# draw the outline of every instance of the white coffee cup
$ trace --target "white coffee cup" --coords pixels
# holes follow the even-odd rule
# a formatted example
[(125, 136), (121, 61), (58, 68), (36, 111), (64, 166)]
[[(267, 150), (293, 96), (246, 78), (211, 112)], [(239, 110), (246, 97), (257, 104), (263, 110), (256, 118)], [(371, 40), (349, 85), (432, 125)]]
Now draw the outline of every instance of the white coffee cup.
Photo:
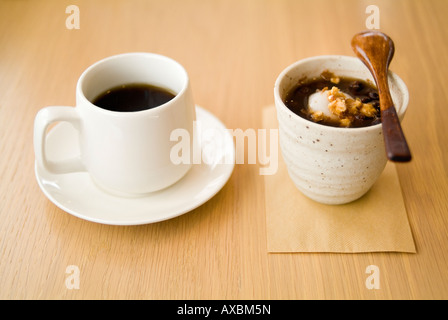
[[(328, 70), (338, 76), (374, 81), (369, 71), (358, 58), (345, 56), (317, 56), (298, 61), (289, 66), (281, 72), (276, 81), (274, 91), (274, 95), (279, 125), (279, 140), (282, 153), (289, 175), (298, 189), (304, 194), (315, 201), (327, 204), (342, 204), (356, 200), (366, 193), (380, 176), (387, 162), (381, 124), (358, 128), (344, 128), (327, 126), (307, 120), (293, 113), (283, 102), (286, 95), (297, 84), (299, 79), (318, 77), (324, 70)], [(409, 97), (407, 88), (403, 81), (393, 72), (389, 72), (388, 79), (392, 97), (398, 116), (402, 121), (408, 105)]]
[[(76, 89), (76, 107), (47, 107), (39, 111), (35, 118), (34, 137), (35, 154), (37, 163), (51, 173), (60, 174), (87, 171), (98, 186), (117, 195), (128, 196), (141, 195), (166, 188), (181, 179), (190, 170), (191, 164), (174, 164), (170, 159), (170, 150), (176, 142), (170, 141), (170, 135), (173, 130), (181, 128), (187, 130), (193, 137), (193, 123), (195, 119), (195, 108), (187, 72), (179, 63), (167, 57), (150, 53), (125, 53), (104, 59), (87, 68), (79, 78)], [(173, 99), (155, 108), (133, 112), (111, 111), (95, 106), (91, 101), (100, 94), (111, 88), (128, 83), (146, 83), (167, 89), (176, 94)], [(45, 151), (46, 147), (46, 132), (49, 125), (59, 121), (68, 121), (79, 131), (80, 153), (78, 157), (57, 162), (47, 159)]]

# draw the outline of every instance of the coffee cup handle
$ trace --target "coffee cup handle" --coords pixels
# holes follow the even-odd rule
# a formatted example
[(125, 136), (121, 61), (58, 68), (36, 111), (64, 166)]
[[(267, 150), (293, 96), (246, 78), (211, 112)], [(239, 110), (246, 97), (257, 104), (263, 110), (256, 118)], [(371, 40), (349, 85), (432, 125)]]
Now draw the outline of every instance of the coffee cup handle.
[(55, 174), (69, 173), (73, 172), (86, 171), (85, 167), (81, 160), (80, 156), (73, 157), (73, 158), (61, 161), (52, 161), (46, 158), (46, 132), (49, 125), (55, 122), (64, 121), (71, 123), (79, 132), (81, 127), (81, 120), (75, 107), (52, 106), (54, 107), (47, 107), (40, 110), (35, 117), (34, 128), (34, 149), (37, 163), (43, 167), (48, 171)]

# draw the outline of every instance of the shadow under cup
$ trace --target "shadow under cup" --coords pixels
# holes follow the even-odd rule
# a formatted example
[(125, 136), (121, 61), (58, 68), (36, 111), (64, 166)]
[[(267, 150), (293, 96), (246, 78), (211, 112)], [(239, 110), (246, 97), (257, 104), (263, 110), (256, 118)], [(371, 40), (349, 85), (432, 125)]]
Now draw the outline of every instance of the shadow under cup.
[[(318, 202), (326, 204), (343, 204), (356, 200), (365, 194), (372, 186), (381, 174), (387, 162), (381, 124), (368, 127), (354, 128), (343, 128), (326, 126), (305, 119), (292, 112), (283, 102), (287, 93), (298, 84), (298, 79), (318, 77), (325, 69), (338, 76), (368, 80), (374, 83), (374, 79), (363, 63), (355, 57), (343, 56), (318, 56), (298, 61), (281, 72), (276, 81), (274, 91), (275, 104), (279, 126), (279, 139), (281, 151), (290, 177), (298, 189), (306, 196)], [(399, 117), (402, 121), (407, 108), (409, 97), (407, 88), (403, 81), (393, 72), (389, 72), (388, 76), (391, 95)]]
[[(122, 196), (138, 196), (163, 189), (173, 184), (183, 177), (191, 167), (191, 163), (174, 164), (170, 158), (170, 151), (177, 142), (169, 140), (171, 133), (176, 129), (186, 129), (193, 137), (193, 123), (195, 119), (195, 108), (187, 72), (179, 63), (167, 57), (149, 53), (130, 53), (110, 57), (93, 64), (81, 76), (78, 82), (76, 94), (76, 108), (82, 121), (80, 135), (81, 157), (86, 169), (97, 185), (114, 194)], [(174, 98), (159, 106), (141, 111), (125, 112), (107, 110), (96, 106), (91, 102), (99, 95), (111, 88), (130, 83), (144, 83), (163, 88), (175, 94)]]

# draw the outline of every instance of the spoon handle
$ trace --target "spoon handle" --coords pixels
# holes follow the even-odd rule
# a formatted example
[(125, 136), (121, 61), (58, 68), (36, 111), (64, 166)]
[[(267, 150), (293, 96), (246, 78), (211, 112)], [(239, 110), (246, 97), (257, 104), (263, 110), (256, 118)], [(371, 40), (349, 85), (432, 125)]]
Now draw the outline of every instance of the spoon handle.
[(411, 153), (401, 127), (399, 119), (396, 112), (395, 108), (392, 104), (388, 109), (381, 110), (382, 126), (385, 145), (387, 156), (391, 161), (400, 162), (407, 162), (411, 160)]
[[(376, 72), (374, 77), (378, 87), (380, 103), (381, 119), (386, 152), (388, 159), (395, 162), (407, 162), (411, 160), (412, 156), (401, 126), (393, 101), (390, 94), (387, 76), (387, 67), (386, 70), (382, 70), (382, 72)], [(378, 66), (377, 71), (381, 68)], [(372, 66), (368, 66), (370, 70)]]

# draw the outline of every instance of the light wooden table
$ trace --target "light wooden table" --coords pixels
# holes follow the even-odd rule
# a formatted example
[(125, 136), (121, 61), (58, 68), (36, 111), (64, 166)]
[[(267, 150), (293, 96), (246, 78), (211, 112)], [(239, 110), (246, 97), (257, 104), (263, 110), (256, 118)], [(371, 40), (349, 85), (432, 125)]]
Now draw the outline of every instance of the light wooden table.
[[(196, 210), (174, 219), (155, 224), (127, 227), (103, 225), (82, 220), (60, 210), (43, 195), (35, 180), (32, 135), (34, 116), (40, 108), (50, 105), (75, 105), (75, 83), (83, 70), (95, 61), (117, 53), (136, 51), (156, 52), (177, 59), (189, 72), (196, 102), (216, 115), (230, 128), (261, 128), (261, 108), (273, 104), (273, 85), (278, 74), (285, 67), (298, 59), (321, 54), (353, 54), (350, 47), (351, 36), (365, 28), (366, 8), (372, 2), (354, 0), (336, 1), (222, 0), (134, 1), (23, 1), (1, 0), (0, 8), (0, 299), (353, 299), (448, 299), (448, 90), (445, 86), (448, 72), (448, 0), (428, 0), (374, 1), (380, 10), (380, 28), (395, 40), (396, 52), (391, 69), (401, 76), (410, 89), (411, 101), (403, 126), (414, 156), (412, 163), (397, 166), (406, 207), (418, 254), (385, 253), (357, 254), (268, 254), (266, 247), (266, 229), (263, 176), (258, 175), (258, 165), (237, 164), (230, 180), (216, 196)], [(367, 265), (377, 265), (381, 272), (381, 288), (369, 291), (365, 285)], [(80, 29), (66, 28), (66, 6), (77, 4), (80, 14)], [(80, 272), (80, 289), (68, 289), (65, 282), (69, 275), (66, 267), (76, 265)]]

